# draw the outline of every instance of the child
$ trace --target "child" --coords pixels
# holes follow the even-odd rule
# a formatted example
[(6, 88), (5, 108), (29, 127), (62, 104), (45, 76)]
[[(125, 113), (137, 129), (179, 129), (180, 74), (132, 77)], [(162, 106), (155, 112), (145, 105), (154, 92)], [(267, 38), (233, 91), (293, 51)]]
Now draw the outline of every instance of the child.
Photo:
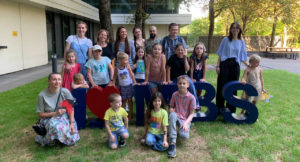
[[(177, 78), (177, 81), (178, 91), (174, 92), (171, 99), (170, 103), (170, 107), (169, 112), (170, 110), (169, 121), (169, 138), (170, 140), (169, 144), (170, 144), (168, 152), (168, 156), (171, 157), (176, 157), (176, 140), (178, 135), (184, 139), (185, 139), (189, 138), (189, 134), (190, 126), (193, 116), (193, 111), (196, 107), (196, 101), (195, 97), (186, 89), (189, 87), (189, 80), (187, 76), (186, 75), (182, 75)], [(178, 134), (177, 131), (177, 125), (178, 127)]]
[(136, 49), (136, 53), (137, 53), (133, 63), (134, 63), (133, 67), (133, 71), (135, 71), (135, 78), (138, 83), (143, 83), (145, 80), (145, 49), (142, 47), (138, 46)]
[(146, 114), (146, 122), (145, 131), (143, 136), (142, 143), (145, 142), (144, 139), (146, 136), (146, 144), (151, 147), (155, 150), (159, 151), (163, 151), (167, 150), (168, 147), (167, 138), (168, 115), (167, 110), (163, 109), (165, 105), (164, 102), (162, 94), (159, 92), (155, 92), (151, 97), (148, 108)]
[[(61, 73), (63, 80), (62, 87), (67, 88), (70, 92), (71, 90), (71, 86), (73, 81), (73, 77), (76, 73), (80, 72), (80, 64), (77, 63), (77, 58), (74, 50), (68, 50), (66, 53), (65, 59), (65, 63), (62, 68), (62, 75)], [(67, 68), (68, 67), (70, 68)]]
[[(109, 147), (112, 149), (116, 149), (118, 146), (118, 142), (120, 147), (124, 147), (125, 145), (125, 139), (129, 138), (128, 125), (128, 120), (127, 115), (128, 115), (124, 108), (121, 107), (122, 101), (121, 97), (119, 94), (113, 93), (108, 97), (111, 106), (112, 107), (106, 110), (104, 118), (105, 122), (105, 126), (107, 130), (109, 137)], [(118, 137), (120, 137), (120, 141), (118, 141)]]
[(160, 43), (155, 43), (152, 47), (152, 54), (148, 55), (146, 61), (146, 75), (144, 84), (147, 84), (149, 81), (149, 85), (153, 94), (158, 91), (159, 87), (160, 89), (161, 84), (167, 84), (166, 79), (166, 68), (165, 70), (166, 64), (166, 58), (164, 54), (162, 52), (162, 47)]
[(93, 51), (93, 55), (94, 57), (88, 60), (88, 61), (85, 65), (87, 68), (87, 73), (89, 81), (92, 87), (96, 87), (99, 86), (103, 88), (105, 88), (109, 83), (111, 86), (112, 82), (113, 70), (111, 63), (111, 61), (108, 57), (104, 56), (100, 56), (102, 55), (102, 49), (100, 45), (94, 45), (92, 49)]
[(73, 77), (72, 89), (83, 88), (89, 88), (88, 84), (87, 83), (84, 79), (84, 76), (80, 73), (76, 73)]
[[(171, 56), (169, 60), (167, 62), (167, 79), (168, 83), (176, 82), (177, 77), (182, 75), (186, 75), (186, 71), (188, 71), (190, 67), (188, 63), (186, 54), (185, 50), (186, 50), (183, 45), (184, 44), (177, 44), (175, 48), (175, 52), (176, 54)], [(196, 99), (196, 104), (198, 110), (200, 107), (198, 100), (197, 94), (192, 80), (187, 76), (187, 77), (189, 80), (189, 85), (188, 90), (193, 94)]]
[[(262, 74), (262, 70), (259, 66), (261, 58), (258, 55), (254, 54), (255, 55), (251, 55), (249, 59), (249, 67), (246, 68), (243, 75), (241, 79), (242, 84), (244, 84), (248, 83), (254, 87), (255, 87), (258, 93), (258, 96), (246, 96), (246, 99), (250, 102), (252, 102), (255, 106), (257, 102), (260, 94), (262, 93), (266, 93), (266, 91), (264, 88), (264, 83)], [(241, 113), (242, 114), (246, 113), (245, 112), (244, 108)], [(247, 78), (246, 80), (245, 82), (245, 78)]]
[(130, 66), (128, 62), (128, 56), (126, 53), (120, 52), (117, 55), (117, 59), (119, 63), (117, 67), (115, 69), (113, 80), (113, 86), (116, 82), (117, 77), (118, 79), (119, 88), (122, 98), (122, 106), (125, 107), (127, 102), (128, 102), (129, 112), (129, 120), (131, 119), (133, 112), (133, 105), (132, 101), (133, 93), (133, 84), (136, 85), (136, 81), (132, 72)]

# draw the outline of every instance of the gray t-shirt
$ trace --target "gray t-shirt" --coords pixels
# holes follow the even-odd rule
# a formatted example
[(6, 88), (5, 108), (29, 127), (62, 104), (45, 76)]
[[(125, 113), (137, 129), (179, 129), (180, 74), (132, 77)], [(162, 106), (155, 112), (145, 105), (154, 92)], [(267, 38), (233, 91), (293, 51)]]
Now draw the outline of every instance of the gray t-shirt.
[[(51, 94), (49, 91), (47, 87), (46, 89), (39, 93), (38, 98), (38, 100), (36, 106), (36, 111), (37, 113), (42, 112), (54, 112), (55, 110), (57, 100), (59, 93), (59, 89), (56, 94)], [(61, 89), (61, 95), (59, 99), (58, 106), (60, 102), (66, 99), (74, 100), (73, 96), (71, 94), (68, 89), (62, 88)]]

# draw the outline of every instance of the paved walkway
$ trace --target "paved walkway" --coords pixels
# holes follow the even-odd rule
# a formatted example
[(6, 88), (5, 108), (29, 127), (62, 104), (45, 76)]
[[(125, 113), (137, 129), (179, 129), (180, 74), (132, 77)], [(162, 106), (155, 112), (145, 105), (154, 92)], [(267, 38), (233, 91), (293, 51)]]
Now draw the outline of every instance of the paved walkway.
[[(17, 72), (12, 73), (3, 75), (0, 75), (0, 92), (6, 91), (31, 82), (44, 77), (48, 75), (48, 74), (52, 72), (52, 66), (51, 61), (49, 64), (29, 69), (24, 70)], [(278, 58), (274, 59), (266, 58), (262, 58), (261, 63), (261, 67), (266, 70), (271, 69), (279, 69), (288, 71), (299, 74), (300, 76), (300, 59), (295, 60), (287, 59), (280, 59)], [(58, 60), (58, 66), (57, 68), (60, 73), (62, 65), (63, 64), (63, 60)], [(215, 65), (209, 65), (207, 70), (215, 70)], [(242, 63), (241, 69), (245, 69), (245, 67)]]

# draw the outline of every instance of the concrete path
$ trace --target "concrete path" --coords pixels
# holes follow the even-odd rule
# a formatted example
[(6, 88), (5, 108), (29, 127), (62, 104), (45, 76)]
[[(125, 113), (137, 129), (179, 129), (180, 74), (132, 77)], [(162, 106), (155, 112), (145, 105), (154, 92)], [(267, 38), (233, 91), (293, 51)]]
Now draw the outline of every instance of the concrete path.
[[(49, 64), (29, 69), (24, 70), (17, 72), (12, 73), (3, 75), (0, 75), (0, 92), (6, 91), (17, 87), (31, 82), (44, 77), (49, 75), (48, 74), (52, 72), (52, 66), (51, 61)], [(279, 69), (288, 71), (299, 74), (300, 76), (300, 59), (295, 60), (278, 58), (274, 59), (266, 58), (262, 58), (261, 63), (261, 67), (266, 70), (271, 69)], [(63, 60), (58, 60), (58, 70), (60, 73), (63, 62)], [(207, 70), (215, 70), (215, 65), (209, 65)], [(242, 63), (241, 69), (245, 69), (245, 67)]]

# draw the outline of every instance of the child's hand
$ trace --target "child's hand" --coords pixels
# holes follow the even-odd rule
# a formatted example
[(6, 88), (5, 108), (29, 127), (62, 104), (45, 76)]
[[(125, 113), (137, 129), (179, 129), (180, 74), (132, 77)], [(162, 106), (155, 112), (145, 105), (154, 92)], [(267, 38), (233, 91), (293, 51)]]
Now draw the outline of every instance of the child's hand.
[(188, 132), (187, 122), (185, 122), (182, 126), (181, 128), (185, 131), (183, 132)]
[(220, 68), (218, 67), (216, 67), (216, 72), (218, 76), (220, 72)]
[(162, 85), (167, 85), (169, 83), (165, 81), (164, 82), (163, 80)]
[(97, 87), (99, 86), (95, 84), (92, 84), (92, 88)]
[(65, 68), (68, 73), (72, 72), (71, 71), (71, 65), (68, 63), (66, 63)]
[(168, 146), (168, 142), (167, 141), (163, 141), (163, 147), (167, 148)]
[(137, 64), (134, 64), (132, 70), (133, 68), (133, 70), (137, 68)]
[(200, 82), (206, 82), (206, 79), (202, 78), (204, 79), (200, 79)]
[(173, 82), (172, 81), (168, 81), (168, 84), (172, 84)]
[(262, 91), (263, 93), (267, 93), (265, 89), (263, 87)]
[(140, 84), (136, 82), (134, 83), (132, 84), (134, 85), (138, 85)]
[(110, 142), (114, 143), (115, 141), (115, 136), (110, 136)]
[(244, 86), (246, 83), (245, 79), (242, 78), (241, 81), (241, 82)]
[(147, 85), (148, 83), (148, 81), (146, 81), (141, 84), (143, 85)]
[(108, 85), (109, 86), (114, 86), (116, 85), (112, 82), (114, 81), (110, 81)]
[(194, 79), (191, 80), (194, 82), (196, 82), (196, 80)]
[(145, 139), (143, 138), (140, 140), (141, 144), (145, 144)]

